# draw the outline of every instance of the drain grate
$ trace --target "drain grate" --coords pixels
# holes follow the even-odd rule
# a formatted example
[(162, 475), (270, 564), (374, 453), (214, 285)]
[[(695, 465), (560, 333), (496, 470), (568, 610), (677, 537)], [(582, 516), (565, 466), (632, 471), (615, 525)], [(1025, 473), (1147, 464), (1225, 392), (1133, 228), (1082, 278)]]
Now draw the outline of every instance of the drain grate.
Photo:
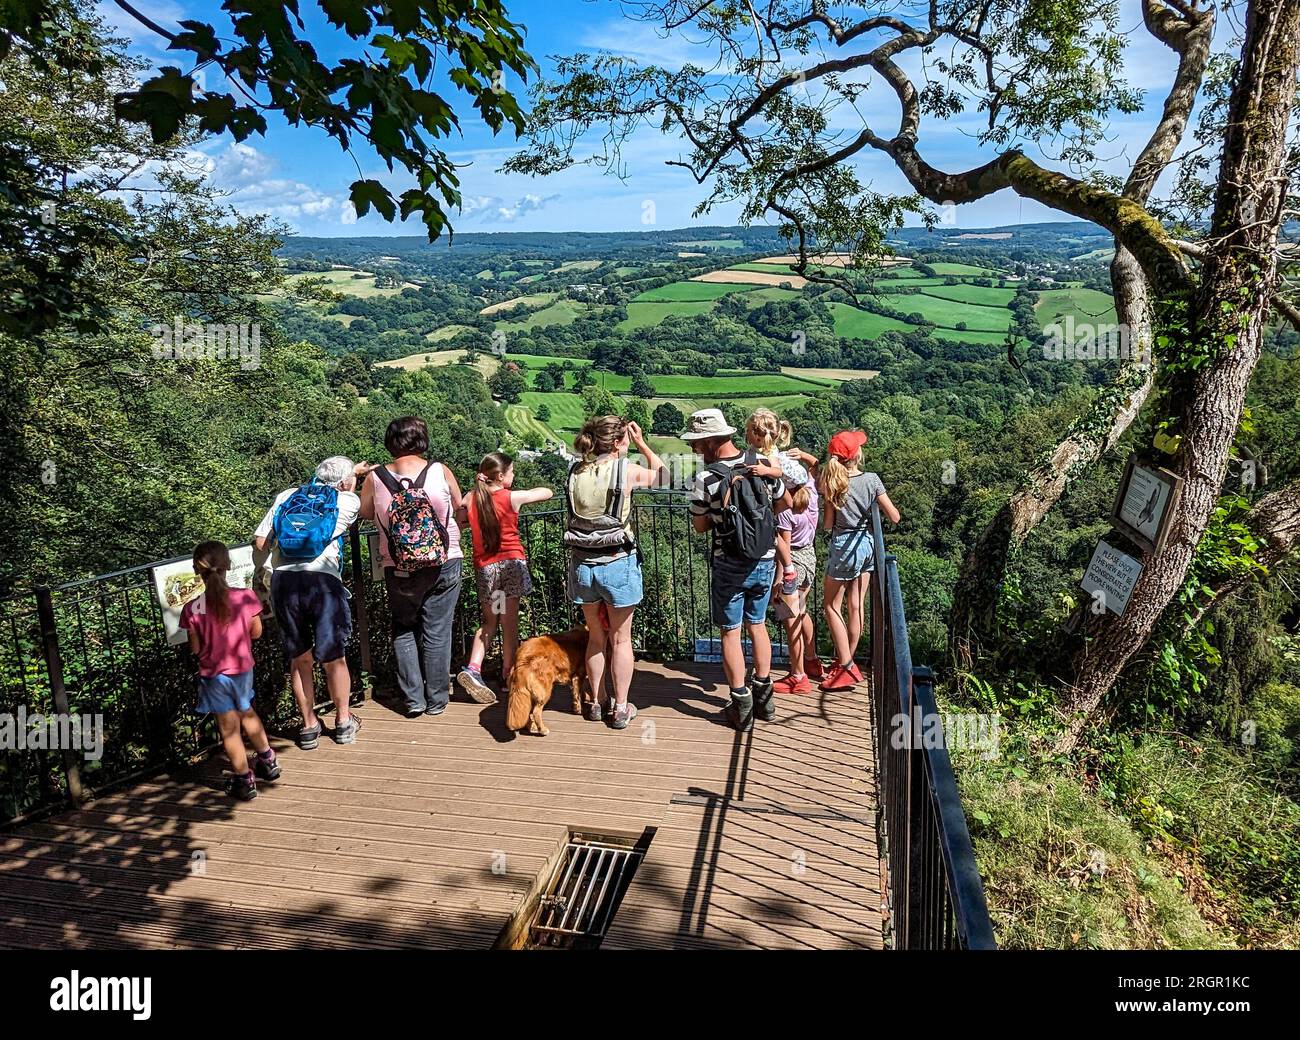
[(591, 948), (600, 944), (644, 853), (644, 842), (625, 843), (606, 837), (599, 839), (572, 835), (559, 857), (539, 901), (535, 918), (529, 930), (531, 946), (547, 948)]

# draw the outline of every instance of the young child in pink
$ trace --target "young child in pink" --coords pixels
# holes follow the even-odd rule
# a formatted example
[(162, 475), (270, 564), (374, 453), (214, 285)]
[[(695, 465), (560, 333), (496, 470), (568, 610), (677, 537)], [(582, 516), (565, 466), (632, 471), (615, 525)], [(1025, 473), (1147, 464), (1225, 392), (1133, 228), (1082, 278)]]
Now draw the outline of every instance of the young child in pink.
[[(196, 547), (193, 557), (194, 572), (204, 580), (205, 592), (183, 607), (179, 625), (188, 632), (190, 648), (199, 658), (198, 714), (214, 713), (233, 775), (227, 783), (227, 792), (239, 800), (250, 800), (257, 795), (256, 779), (276, 780), (282, 771), (254, 707), (252, 641), (262, 636), (261, 604), (254, 590), (229, 588), (226, 576), (231, 564), (229, 552), (223, 542), (207, 541)], [(242, 736), (247, 735), (257, 753), (251, 769)]]

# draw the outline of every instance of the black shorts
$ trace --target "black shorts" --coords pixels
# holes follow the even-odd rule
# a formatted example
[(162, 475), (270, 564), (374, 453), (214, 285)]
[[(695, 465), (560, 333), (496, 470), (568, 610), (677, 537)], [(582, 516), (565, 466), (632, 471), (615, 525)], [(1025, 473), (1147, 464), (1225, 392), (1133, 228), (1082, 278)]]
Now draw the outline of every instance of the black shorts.
[(273, 610), (280, 629), (285, 653), (291, 660), (311, 650), (318, 662), (329, 662), (344, 657), (352, 629), (352, 619), (347, 592), (342, 582), (332, 574), (312, 571), (276, 570), (272, 575), (271, 594)]

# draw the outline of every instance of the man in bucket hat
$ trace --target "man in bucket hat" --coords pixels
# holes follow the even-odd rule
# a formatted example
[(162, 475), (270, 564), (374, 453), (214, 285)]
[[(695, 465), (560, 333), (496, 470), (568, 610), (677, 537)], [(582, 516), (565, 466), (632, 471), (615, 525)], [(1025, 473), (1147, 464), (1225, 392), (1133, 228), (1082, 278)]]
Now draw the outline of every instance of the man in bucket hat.
[[(742, 452), (731, 439), (736, 432), (717, 408), (692, 412), (681, 436), (703, 460), (706, 466), (697, 474), (690, 510), (696, 532), (712, 532), (711, 573), (711, 619), (721, 630), (723, 668), (731, 698), (724, 712), (725, 721), (742, 733), (752, 728), (754, 715), (768, 722), (776, 715), (770, 671), (772, 652), (765, 619), (774, 579), (775, 515), (790, 506), (790, 496), (780, 479), (780, 472), (751, 452)], [(741, 629), (748, 628), (753, 656), (752, 690), (746, 683), (746, 667)]]

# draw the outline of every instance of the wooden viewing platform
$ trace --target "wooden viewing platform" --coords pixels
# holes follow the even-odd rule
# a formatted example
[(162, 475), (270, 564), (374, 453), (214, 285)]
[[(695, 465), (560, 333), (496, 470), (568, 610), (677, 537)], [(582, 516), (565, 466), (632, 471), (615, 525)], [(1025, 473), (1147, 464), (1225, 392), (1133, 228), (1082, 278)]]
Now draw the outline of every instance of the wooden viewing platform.
[(558, 690), (546, 717), (549, 737), (512, 736), (504, 727), (504, 707), (454, 701), (442, 717), (407, 720), (376, 703), (357, 709), (364, 722), (357, 744), (304, 752), (277, 738), (284, 774), (251, 803), (236, 803), (216, 788), (225, 757), (218, 755), (181, 774), (141, 783), (0, 835), (0, 946), (7, 948), (488, 948), (503, 934), (572, 830), (638, 837), (653, 827), (653, 839), (603, 943), (604, 948), (882, 948), (884, 943), (870, 708), (867, 686), (847, 692), (778, 698), (778, 718), (741, 737), (714, 718), (727, 697), (719, 666), (640, 664), (632, 692), (641, 715), (620, 733), (571, 715), (567, 690)]

